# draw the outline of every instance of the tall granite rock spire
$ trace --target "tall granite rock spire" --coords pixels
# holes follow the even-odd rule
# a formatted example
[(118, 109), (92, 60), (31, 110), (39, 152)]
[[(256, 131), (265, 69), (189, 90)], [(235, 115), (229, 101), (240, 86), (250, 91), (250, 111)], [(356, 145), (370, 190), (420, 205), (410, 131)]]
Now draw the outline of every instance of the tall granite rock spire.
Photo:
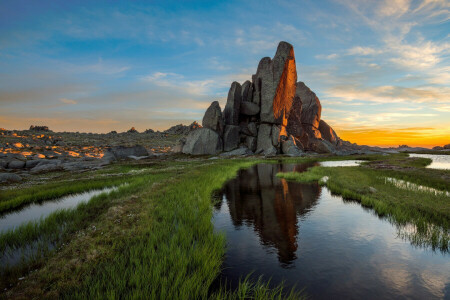
[(256, 73), (252, 77), (252, 81), (246, 81), (242, 85), (237, 82), (233, 82), (229, 91), (225, 108), (221, 116), (219, 103), (214, 101), (203, 117), (204, 129), (192, 132), (186, 139), (186, 145), (182, 148), (184, 153), (195, 154), (212, 154), (222, 151), (232, 151), (240, 147), (249, 148), (244, 151), (240, 150), (235, 153), (252, 153), (269, 155), (284, 154), (294, 156), (302, 155), (303, 150), (322, 153), (333, 152), (340, 141), (333, 129), (321, 119), (321, 105), (317, 96), (302, 82), (297, 82), (297, 75), (294, 50), (292, 45), (286, 42), (280, 42), (274, 57), (263, 57), (259, 63)]

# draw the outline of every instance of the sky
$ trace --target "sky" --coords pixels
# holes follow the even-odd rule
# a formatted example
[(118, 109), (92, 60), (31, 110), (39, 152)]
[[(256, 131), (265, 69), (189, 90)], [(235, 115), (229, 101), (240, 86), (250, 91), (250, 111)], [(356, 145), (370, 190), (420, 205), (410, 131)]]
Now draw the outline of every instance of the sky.
[(341, 138), (360, 144), (388, 146), (403, 144), (429, 147), (450, 143), (450, 0), (411, 0), (364, 1), (357, 0), (301, 1), (232, 1), (41, 1), (1, 0), (0, 5), (0, 127), (11, 129), (26, 129), (31, 125), (46, 125), (55, 131), (108, 132), (112, 130), (125, 131), (133, 126), (140, 131), (149, 128), (163, 130), (180, 123), (189, 124), (195, 120), (201, 122), (205, 110), (212, 101), (218, 100), (223, 109), (231, 82), (251, 80), (261, 57), (274, 56), (279, 41), (287, 41), (294, 46), (298, 77), (318, 95), (322, 105), (322, 116), (336, 131)]

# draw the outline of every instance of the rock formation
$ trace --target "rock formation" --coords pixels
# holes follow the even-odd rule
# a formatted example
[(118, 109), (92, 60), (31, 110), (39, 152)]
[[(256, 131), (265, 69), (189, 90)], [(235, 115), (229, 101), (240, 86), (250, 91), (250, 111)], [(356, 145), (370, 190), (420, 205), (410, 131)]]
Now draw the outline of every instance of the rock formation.
[(280, 42), (274, 57), (263, 57), (259, 63), (256, 73), (252, 77), (252, 81), (245, 81), (242, 85), (237, 82), (233, 82), (229, 91), (225, 108), (222, 113), (218, 102), (214, 101), (205, 113), (203, 120), (203, 128), (195, 130), (188, 135), (180, 148), (184, 154), (216, 154), (222, 151), (233, 153), (247, 153), (252, 152), (269, 156), (280, 154), (295, 156), (300, 156), (306, 151), (325, 153), (335, 152), (341, 141), (335, 132), (325, 121), (321, 120), (321, 105), (317, 96), (302, 82), (297, 82), (297, 75), (294, 50), (292, 45), (286, 42)]
[(31, 131), (43, 131), (48, 132), (52, 130), (49, 130), (48, 126), (37, 126), (31, 125), (29, 129)]

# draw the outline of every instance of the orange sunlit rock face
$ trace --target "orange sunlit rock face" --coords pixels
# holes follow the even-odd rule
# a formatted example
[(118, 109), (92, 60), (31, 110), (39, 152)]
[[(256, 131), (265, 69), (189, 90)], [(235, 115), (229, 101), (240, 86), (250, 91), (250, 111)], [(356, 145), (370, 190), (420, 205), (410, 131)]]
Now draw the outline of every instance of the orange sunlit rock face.
[(281, 117), (283, 118), (283, 126), (287, 126), (287, 114), (290, 110), (292, 105), (292, 101), (295, 95), (296, 89), (297, 74), (296, 69), (295, 57), (293, 47), (290, 51), (289, 56), (286, 60), (283, 72), (278, 85), (276, 91), (273, 102), (273, 107), (274, 117), (277, 119)]
[(341, 139), (357, 143), (361, 145), (365, 145), (385, 147), (396, 147), (405, 144), (411, 147), (422, 147), (431, 148), (440, 145), (444, 145), (450, 143), (450, 128), (434, 128), (418, 127), (416, 128), (365, 128), (338, 128), (336, 130)]

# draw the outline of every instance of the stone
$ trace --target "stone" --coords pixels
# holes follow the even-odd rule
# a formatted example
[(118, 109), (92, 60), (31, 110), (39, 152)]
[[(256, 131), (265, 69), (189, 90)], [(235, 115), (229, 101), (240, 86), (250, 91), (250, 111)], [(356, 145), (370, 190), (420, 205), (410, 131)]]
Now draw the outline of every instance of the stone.
[(321, 116), (321, 105), (319, 100), (315, 93), (310, 90), (303, 82), (297, 82), (296, 95), (301, 99), (302, 107), (301, 116), (301, 120), (302, 124), (310, 125), (318, 129)]
[(205, 128), (209, 128), (217, 132), (221, 135), (223, 134), (224, 126), (224, 121), (222, 115), (221, 109), (218, 101), (213, 101), (206, 111), (203, 118), (202, 122), (202, 126)]
[(296, 137), (301, 137), (303, 133), (301, 116), (302, 114), (302, 103), (300, 98), (297, 94), (293, 99), (293, 103), (291, 109), (289, 113), (286, 129), (288, 134), (293, 136)]
[(237, 82), (233, 82), (231, 86), (229, 91), (226, 105), (224, 111), (224, 120), (226, 125), (238, 125), (239, 123), (239, 117), (240, 107), (242, 100), (241, 89), (241, 85)]
[(254, 152), (255, 151), (256, 151), (257, 142), (257, 138), (252, 136), (247, 136), (245, 139), (245, 144), (247, 147), (249, 149)]
[(66, 146), (65, 142), (61, 141), (57, 141), (55, 145), (58, 146)]
[(289, 136), (286, 140), (281, 141), (281, 149), (283, 154), (287, 154), (286, 155), (295, 157), (304, 155), (304, 152), (299, 149), (296, 144), (293, 136)]
[(247, 80), (242, 86), (242, 102), (252, 102), (253, 92), (253, 86), (251, 82)]
[(209, 154), (213, 155), (217, 154), (223, 150), (223, 146), (221, 137), (218, 133), (208, 128), (199, 128), (194, 131), (190, 132), (186, 138), (186, 142), (183, 148), (182, 152), (186, 154), (201, 155)]
[(14, 159), (15, 160), (11, 160), (8, 164), (7, 168), (10, 169), (23, 169), (25, 166), (25, 161), (18, 160)]
[(335, 150), (334, 149), (333, 145), (329, 142), (325, 140), (321, 139), (310, 139), (308, 145), (308, 149), (320, 154), (327, 153), (331, 153)]
[(43, 161), (42, 159), (34, 159), (32, 160), (27, 160), (25, 165), (25, 169), (26, 168), (30, 169), (33, 168)]
[(0, 173), (0, 183), (8, 183), (13, 182), (11, 183), (18, 182), (22, 181), (22, 177), (16, 174), (10, 173)]
[(267, 149), (271, 149), (272, 146), (273, 148), (271, 134), (272, 129), (272, 125), (264, 123), (260, 125), (257, 138), (257, 148), (256, 152), (259, 153), (263, 152)]
[(123, 146), (115, 146), (110, 148), (106, 150), (112, 153), (116, 159), (126, 159), (130, 156), (134, 156), (138, 157), (143, 156), (148, 156), (149, 154), (147, 150), (142, 146), (141, 145), (137, 145), (135, 146), (129, 146), (131, 147)]
[(223, 139), (224, 147), (223, 145), (223, 150), (226, 151), (230, 151), (236, 149), (239, 145), (240, 138), (239, 137), (240, 128), (239, 126), (231, 125), (226, 125), (225, 127)]
[(8, 161), (4, 160), (0, 160), (0, 166), (1, 168), (5, 168), (6, 170), (8, 163)]
[(117, 160), (114, 154), (110, 151), (105, 151), (103, 157), (101, 159), (102, 163), (105, 164), (109, 164), (114, 161)]
[(33, 174), (37, 174), (44, 173), (48, 172), (55, 171), (63, 170), (63, 166), (60, 164), (48, 164), (40, 165), (40, 164), (30, 170), (30, 173)]
[(258, 131), (258, 130), (255, 122), (250, 122), (247, 127), (249, 131), (251, 136), (255, 136), (256, 138)]
[(339, 139), (337, 135), (333, 129), (323, 120), (320, 120), (319, 124), (319, 128), (318, 128), (321, 134), (322, 138), (328, 141), (333, 145), (337, 145)]
[(266, 149), (263, 151), (263, 155), (267, 157), (271, 157), (276, 156), (278, 152), (277, 153), (277, 149), (273, 146), (270, 146), (270, 147)]
[(239, 126), (240, 126), (240, 132), (245, 135), (250, 136), (254, 136), (256, 137), (258, 132), (256, 124), (253, 122), (248, 123), (246, 122), (241, 122)]
[(240, 148), (227, 152), (220, 154), (221, 157), (236, 156), (243, 156), (252, 155), (254, 154), (252, 151), (245, 147), (240, 147)]
[(245, 101), (241, 103), (240, 109), (240, 113), (244, 115), (250, 116), (254, 116), (256, 115), (260, 112), (260, 108), (259, 105), (256, 104), (251, 102)]
[(276, 147), (278, 147), (280, 140), (280, 127), (276, 125), (273, 125), (272, 128), (271, 135), (272, 141), (272, 145)]

